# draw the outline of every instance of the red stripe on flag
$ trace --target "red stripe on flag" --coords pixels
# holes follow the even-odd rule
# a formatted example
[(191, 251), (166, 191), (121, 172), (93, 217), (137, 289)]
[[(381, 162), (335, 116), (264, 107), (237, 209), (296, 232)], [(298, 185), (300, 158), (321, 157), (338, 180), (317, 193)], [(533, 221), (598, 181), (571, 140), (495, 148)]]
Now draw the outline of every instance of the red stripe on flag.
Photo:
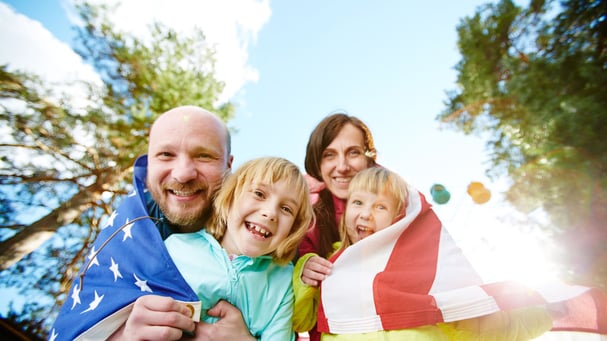
[(607, 297), (603, 292), (596, 288), (590, 288), (585, 293), (574, 298), (561, 303), (549, 305), (552, 313), (556, 312), (552, 330), (555, 331), (571, 331), (590, 332), (603, 334), (607, 334)]
[(423, 213), (399, 236), (384, 271), (380, 273), (375, 277), (373, 286), (376, 310), (382, 321), (383, 329), (388, 330), (400, 329), (429, 324), (434, 324), (443, 321), (442, 315), (433, 297), (428, 294), (435, 280), (442, 224), (431, 210)]
[(501, 310), (509, 310), (523, 307), (527, 307), (537, 305), (545, 305), (546, 301), (537, 291), (533, 290), (526, 286), (516, 282), (508, 281), (502, 281), (504, 282), (499, 282), (481, 285), (482, 288), (488, 295), (493, 297)]

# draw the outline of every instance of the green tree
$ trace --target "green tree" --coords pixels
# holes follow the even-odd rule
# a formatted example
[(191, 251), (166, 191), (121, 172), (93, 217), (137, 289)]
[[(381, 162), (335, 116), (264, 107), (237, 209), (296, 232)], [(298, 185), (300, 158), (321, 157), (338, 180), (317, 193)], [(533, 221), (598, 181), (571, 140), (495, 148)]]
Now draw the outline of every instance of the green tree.
[(104, 216), (110, 214), (118, 199), (129, 191), (134, 158), (146, 152), (148, 130), (154, 119), (163, 112), (178, 105), (190, 104), (212, 109), (226, 122), (233, 117), (235, 107), (230, 103), (216, 104), (225, 84), (215, 79), (214, 52), (199, 29), (182, 36), (160, 24), (150, 26), (151, 37), (145, 40), (117, 30), (110, 20), (113, 9), (102, 5), (96, 6), (83, 2), (77, 6), (84, 25), (78, 28), (77, 52), (99, 72), (103, 84), (85, 83), (79, 84), (84, 94), (75, 99), (72, 93), (57, 93), (57, 84), (45, 84), (33, 75), (0, 65), (0, 130), (7, 133), (0, 142), (0, 261), (3, 274), (0, 285), (18, 289), (27, 297), (45, 296), (51, 303), (31, 302), (9, 316), (22, 316), (17, 322), (30, 321), (31, 330), (40, 330), (41, 323), (63, 300), (72, 278), (79, 268), (89, 242), (94, 239)]
[(554, 238), (565, 276), (579, 283), (607, 287), (607, 156), (607, 73), (607, 0), (531, 1), (527, 9), (507, 0), (478, 7), (474, 16), (463, 18), (458, 26), (458, 45), (462, 58), (456, 66), (459, 88), (447, 93), (446, 109), (437, 117), (445, 126), (468, 134), (479, 133), (486, 137), (492, 163), (487, 172), (490, 177), (506, 175), (513, 181), (505, 197), (524, 213), (541, 209), (549, 215), (551, 223), (546, 229)]

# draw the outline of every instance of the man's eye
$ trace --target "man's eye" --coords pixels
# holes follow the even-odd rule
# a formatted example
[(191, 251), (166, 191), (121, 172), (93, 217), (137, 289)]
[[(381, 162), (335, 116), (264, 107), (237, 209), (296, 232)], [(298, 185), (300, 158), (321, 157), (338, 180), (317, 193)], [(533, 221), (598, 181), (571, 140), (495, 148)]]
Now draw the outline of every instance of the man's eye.
[(208, 160), (213, 159), (213, 156), (209, 154), (200, 154), (196, 157), (199, 159)]

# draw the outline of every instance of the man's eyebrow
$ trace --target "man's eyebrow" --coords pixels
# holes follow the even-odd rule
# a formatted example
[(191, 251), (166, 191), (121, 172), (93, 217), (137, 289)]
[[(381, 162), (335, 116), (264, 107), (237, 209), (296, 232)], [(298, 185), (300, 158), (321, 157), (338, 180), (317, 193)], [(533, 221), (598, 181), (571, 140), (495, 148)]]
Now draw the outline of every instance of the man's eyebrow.
[(192, 152), (193, 155), (198, 156), (204, 156), (209, 158), (218, 159), (223, 159), (223, 153), (224, 152), (213, 149), (205, 148), (198, 148)]
[(158, 150), (159, 149), (164, 149), (162, 150), (168, 149), (172, 149), (174, 148), (172, 144), (168, 142), (161, 141), (154, 144), (151, 144), (152, 149)]

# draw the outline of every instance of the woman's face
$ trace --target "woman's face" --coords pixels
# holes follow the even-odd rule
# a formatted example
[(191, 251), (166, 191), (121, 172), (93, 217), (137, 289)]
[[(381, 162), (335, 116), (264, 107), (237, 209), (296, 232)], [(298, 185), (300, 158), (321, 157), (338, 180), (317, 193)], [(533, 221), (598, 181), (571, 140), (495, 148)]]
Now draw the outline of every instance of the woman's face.
[(359, 171), (368, 168), (368, 160), (365, 154), (364, 136), (362, 131), (352, 124), (348, 123), (343, 127), (339, 133), (323, 152), (320, 164), (320, 168), (322, 179), (328, 189), (332, 194), (341, 199), (347, 199), (348, 187), (351, 180)]

